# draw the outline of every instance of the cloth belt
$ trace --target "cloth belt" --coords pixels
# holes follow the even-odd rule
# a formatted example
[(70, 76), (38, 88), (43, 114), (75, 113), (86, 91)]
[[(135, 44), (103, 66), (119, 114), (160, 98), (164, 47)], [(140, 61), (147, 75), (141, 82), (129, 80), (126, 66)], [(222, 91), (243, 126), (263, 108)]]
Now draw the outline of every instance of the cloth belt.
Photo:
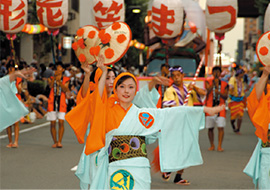
[(262, 143), (262, 146), (263, 148), (270, 147), (270, 128), (268, 131), (268, 141), (266, 143)]
[(136, 157), (147, 157), (146, 146), (145, 141), (145, 137), (143, 136), (114, 136), (110, 144), (109, 151), (109, 162), (111, 162), (126, 159)]

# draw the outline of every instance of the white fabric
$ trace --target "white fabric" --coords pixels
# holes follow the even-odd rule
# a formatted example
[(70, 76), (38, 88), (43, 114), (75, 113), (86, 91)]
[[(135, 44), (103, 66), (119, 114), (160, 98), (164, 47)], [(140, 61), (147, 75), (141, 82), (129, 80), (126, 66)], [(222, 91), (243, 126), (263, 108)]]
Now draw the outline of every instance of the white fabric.
[(28, 110), (19, 99), (15, 95), (17, 91), (15, 84), (15, 82), (10, 83), (9, 75), (4, 76), (6, 77), (0, 78), (0, 132), (9, 126), (20, 120), (20, 118), (28, 114)]
[(226, 119), (223, 117), (218, 117), (218, 115), (214, 115), (216, 116), (206, 116), (205, 122), (206, 124), (206, 128), (214, 128), (215, 126), (224, 128), (226, 125)]
[(47, 120), (50, 121), (54, 121), (58, 119), (63, 120), (65, 120), (65, 113), (63, 112), (59, 112), (51, 111), (53, 112), (49, 112), (45, 115), (47, 115)]

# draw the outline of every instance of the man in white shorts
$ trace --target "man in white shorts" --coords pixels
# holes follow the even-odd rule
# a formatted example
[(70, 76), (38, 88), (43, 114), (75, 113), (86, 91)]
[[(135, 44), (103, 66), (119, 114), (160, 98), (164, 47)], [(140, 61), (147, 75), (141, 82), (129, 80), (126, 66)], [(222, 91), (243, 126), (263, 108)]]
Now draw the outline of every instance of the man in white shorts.
[[(51, 148), (62, 148), (62, 144), (61, 144), (64, 132), (64, 126), (65, 114), (67, 110), (66, 99), (66, 95), (65, 95), (69, 90), (68, 86), (69, 84), (69, 77), (67, 77), (63, 76), (64, 69), (63, 64), (62, 62), (57, 62), (56, 65), (56, 70), (53, 77), (49, 78), (48, 80), (50, 88), (51, 88), (48, 100), (47, 116), (47, 120), (51, 122), (51, 127), (50, 127), (52, 138), (54, 142), (54, 143)], [(58, 131), (58, 137), (57, 139), (56, 124), (56, 120), (58, 119), (59, 130)]]
[[(220, 78), (221, 72), (221, 68), (217, 66), (212, 69), (212, 73), (214, 77), (214, 79), (207, 80), (205, 85), (206, 85), (207, 92), (206, 101), (206, 106), (210, 107), (225, 104), (225, 102), (228, 96), (228, 85), (225, 81), (221, 81)], [(207, 150), (211, 151), (215, 150), (214, 139), (214, 127), (217, 126), (218, 128), (218, 144), (217, 151), (222, 152), (225, 150), (222, 148), (222, 144), (224, 136), (224, 128), (226, 125), (226, 110), (224, 110), (214, 116), (210, 116), (206, 114), (206, 128), (208, 128), (208, 135), (210, 143), (210, 148)]]

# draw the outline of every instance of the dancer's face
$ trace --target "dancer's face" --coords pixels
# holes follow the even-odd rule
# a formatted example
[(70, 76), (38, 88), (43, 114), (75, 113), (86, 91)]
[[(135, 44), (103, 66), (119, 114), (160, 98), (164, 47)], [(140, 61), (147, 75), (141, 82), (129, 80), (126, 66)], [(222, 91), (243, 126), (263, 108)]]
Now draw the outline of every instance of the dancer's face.
[(173, 80), (175, 85), (178, 86), (180, 86), (182, 84), (183, 80), (184, 74), (179, 71), (172, 71), (171, 76), (172, 80)]
[(131, 78), (128, 78), (119, 85), (118, 85), (116, 89), (116, 93), (118, 97), (120, 103), (126, 103), (124, 104), (130, 103), (132, 102), (135, 96), (136, 90), (136, 85), (135, 81)]
[(113, 71), (109, 71), (107, 75), (105, 85), (108, 92), (111, 93), (113, 90), (113, 85), (115, 77), (115, 75)]
[(218, 70), (214, 70), (212, 74), (213, 74), (214, 78), (219, 78), (221, 74), (222, 73)]

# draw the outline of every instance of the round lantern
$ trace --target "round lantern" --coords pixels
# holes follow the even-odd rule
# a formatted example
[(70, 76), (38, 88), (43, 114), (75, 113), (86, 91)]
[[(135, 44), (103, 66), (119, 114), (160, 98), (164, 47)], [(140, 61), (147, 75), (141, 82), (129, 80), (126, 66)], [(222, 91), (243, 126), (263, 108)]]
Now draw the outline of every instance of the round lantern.
[(27, 14), (28, 4), (27, 0), (13, 0), (11, 1), (0, 1), (0, 5), (1, 9), (0, 14), (1, 14), (0, 19), (0, 30), (8, 34), (14, 34), (19, 32), (23, 29), (25, 24), (27, 20)]
[(36, 3), (37, 11), (37, 15), (39, 20), (41, 24), (49, 28), (49, 30), (55, 30), (63, 26), (67, 20), (68, 16), (68, 0), (37, 0)]
[[(187, 0), (182, 0), (183, 2), (184, 9), (186, 14), (186, 21), (188, 21), (190, 26), (188, 27), (192, 30), (193, 27), (195, 28), (197, 29), (196, 31), (202, 38), (204, 40), (206, 39), (205, 35), (206, 31), (206, 25), (205, 14), (204, 12), (198, 3), (199, 2)], [(195, 25), (192, 27), (193, 26), (190, 25)], [(193, 33), (195, 33), (194, 31)]]
[(173, 0), (169, 1), (159, 0), (154, 0), (152, 3), (152, 25), (155, 35), (161, 38), (168, 39), (173, 38), (177, 36), (181, 33), (183, 22), (184, 13), (183, 4), (181, 0)]
[(265, 13), (264, 20), (264, 32), (266, 32), (270, 31), (270, 3), (269, 3)]
[(115, 0), (111, 1), (105, 0), (93, 0), (92, 5), (93, 3), (93, 13), (96, 23), (97, 27), (100, 29), (104, 29), (116, 22), (124, 22), (125, 18), (125, 11), (124, 0)]
[(210, 31), (220, 34), (222, 34), (229, 31), (235, 26), (236, 22), (237, 15), (238, 9), (238, 5), (237, 0), (207, 0), (206, 3), (206, 14), (205, 12), (206, 18), (206, 24)]

